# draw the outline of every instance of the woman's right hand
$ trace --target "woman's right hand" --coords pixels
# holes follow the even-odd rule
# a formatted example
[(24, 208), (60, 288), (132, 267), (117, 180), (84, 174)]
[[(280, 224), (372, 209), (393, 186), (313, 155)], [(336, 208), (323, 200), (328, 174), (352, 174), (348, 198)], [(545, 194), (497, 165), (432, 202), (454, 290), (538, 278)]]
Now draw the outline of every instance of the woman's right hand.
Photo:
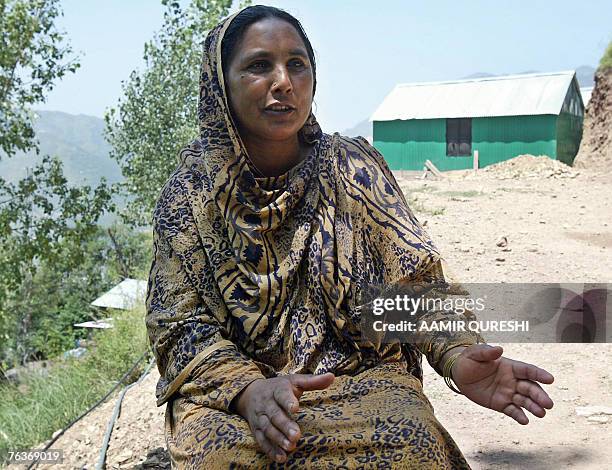
[(313, 390), (323, 390), (331, 385), (335, 377), (331, 372), (322, 375), (300, 374), (293, 374), (267, 379), (257, 379), (247, 386), (235, 400), (235, 409), (242, 417), (246, 419), (259, 446), (272, 460), (281, 463), (285, 462), (287, 458), (287, 453), (294, 450), (301, 435), (300, 427), (292, 418), (292, 414), (299, 410), (299, 399), (304, 391)]

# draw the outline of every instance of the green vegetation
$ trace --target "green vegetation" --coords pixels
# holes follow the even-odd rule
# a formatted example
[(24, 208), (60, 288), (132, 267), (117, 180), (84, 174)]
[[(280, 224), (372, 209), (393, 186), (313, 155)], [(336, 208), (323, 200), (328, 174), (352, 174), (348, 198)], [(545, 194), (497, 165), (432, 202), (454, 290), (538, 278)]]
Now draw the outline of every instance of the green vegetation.
[(2, 44), (0, 56), (0, 114), (2, 121), (0, 128), (0, 149), (9, 157), (19, 150), (27, 151), (36, 146), (34, 131), (32, 125), (33, 114), (30, 106), (44, 101), (46, 93), (52, 90), (56, 81), (68, 73), (74, 73), (80, 65), (77, 58), (68, 59), (72, 51), (65, 34), (57, 29), (55, 22), (62, 14), (58, 0), (5, 0), (0, 2), (0, 44)]
[[(94, 344), (82, 360), (62, 358), (87, 332), (73, 328), (73, 323), (108, 315), (92, 309), (89, 303), (125, 277), (147, 279), (152, 253), (150, 230), (140, 234), (134, 227), (148, 225), (160, 189), (176, 165), (176, 152), (199, 134), (196, 121), (202, 41), (210, 28), (229, 12), (232, 0), (191, 0), (187, 2), (161, 0), (166, 9), (162, 29), (144, 46), (145, 68), (132, 73), (123, 88), (124, 96), (105, 119), (107, 146), (95, 139), (95, 122), (86, 123), (85, 128), (74, 129), (61, 115), (54, 116), (50, 128), (41, 129), (58, 137), (74, 131), (81, 137), (78, 156), (58, 138), (52, 147), (42, 148), (36, 140), (34, 107), (45, 99), (57, 80), (78, 68), (77, 59), (68, 60), (71, 50), (64, 32), (58, 31), (55, 22), (61, 15), (60, 0), (0, 0), (0, 117), (0, 160), (31, 156), (26, 174), (1, 170), (5, 178), (0, 178), (0, 376), (9, 368), (44, 359), (50, 363), (44, 375), (31, 371), (16, 384), (0, 380), (0, 464), (8, 449), (28, 448), (45, 441), (102, 397), (148, 347), (142, 310), (116, 314), (115, 328), (94, 334)], [(103, 168), (108, 154), (118, 163), (124, 180), (110, 186), (96, 171), (85, 174), (71, 172), (72, 162), (89, 154)], [(100, 221), (114, 211), (119, 197), (124, 196), (130, 204), (121, 214), (124, 224), (103, 227)], [(15, 160), (8, 167), (19, 169), (23, 165)], [(86, 186), (75, 176), (85, 176)]]
[(421, 214), (434, 216), (441, 215), (445, 213), (445, 207), (431, 208), (425, 205), (421, 199), (416, 196), (408, 195), (407, 200), (408, 205), (410, 209), (414, 212)]
[(445, 212), (446, 208), (444, 207), (438, 207), (440, 208), (435, 208), (427, 212), (431, 215), (434, 216), (443, 215)]
[[(5, 383), (0, 383), (0, 420), (2, 427), (0, 434), (0, 464), (6, 457), (8, 450), (31, 448), (49, 439), (55, 431), (61, 429), (103, 397), (148, 348), (148, 344), (143, 320), (144, 314), (143, 308), (131, 311), (113, 313), (114, 328), (97, 332), (93, 338), (95, 344), (82, 359), (57, 360), (48, 370), (48, 375), (44, 376), (33, 373), (18, 387)], [(141, 365), (126, 382), (132, 382), (138, 378), (147, 362), (143, 361)]]
[[(36, 311), (44, 306), (49, 292), (57, 290), (57, 285), (41, 286), (37, 279), (56, 264), (62, 267), (56, 271), (56, 280), (79, 268), (84, 258), (83, 247), (96, 232), (98, 221), (104, 213), (113, 210), (112, 191), (103, 179), (97, 187), (70, 185), (65, 177), (61, 160), (45, 154), (41, 161), (31, 168), (23, 178), (11, 183), (0, 177), (0, 367), (6, 367), (11, 358), (6, 355), (12, 350), (12, 361), (23, 362), (31, 357), (23, 347), (25, 338), (30, 336)], [(66, 58), (72, 53), (64, 34), (56, 29), (55, 22), (62, 13), (57, 0), (9, 0), (0, 2), (0, 38), (2, 45), (0, 57), (0, 114), (2, 121), (0, 128), (0, 158), (10, 158), (18, 152), (39, 152), (32, 125), (33, 114), (32, 107), (45, 100), (45, 94), (53, 88), (55, 81), (78, 68), (78, 62)], [(47, 316), (57, 312), (48, 309)]]
[(473, 197), (485, 195), (485, 193), (480, 191), (473, 190), (469, 190), (467, 191), (446, 191), (438, 193), (438, 194), (450, 197), (464, 197), (468, 198), (469, 197)]
[(6, 299), (0, 307), (0, 335), (6, 339), (0, 343), (0, 366), (7, 368), (22, 364), (29, 360), (54, 358), (64, 351), (75, 347), (75, 340), (84, 338), (85, 331), (73, 328), (72, 324), (97, 318), (101, 316), (89, 303), (126, 277), (146, 279), (151, 260), (151, 233), (133, 233), (124, 226), (116, 225), (105, 230), (98, 227), (76, 247), (69, 240), (58, 243), (58, 252), (54, 259), (44, 258), (39, 261), (33, 274), (27, 273), (16, 289), (8, 292)]
[(161, 0), (166, 7), (163, 26), (154, 39), (146, 43), (144, 50), (145, 70), (134, 70), (123, 86), (123, 95), (116, 108), (112, 108), (106, 115), (107, 137), (112, 146), (111, 157), (117, 160), (126, 179), (121, 188), (123, 195), (131, 197), (122, 216), (126, 223), (137, 225), (147, 225), (160, 189), (177, 165), (177, 155), (181, 148), (198, 137), (197, 112), (202, 45), (208, 31), (222, 18), (227, 15), (232, 4), (232, 0), (192, 0), (184, 9), (177, 1)]
[(605, 52), (600, 61), (599, 68), (601, 70), (612, 68), (612, 42), (611, 40), (607, 47)]

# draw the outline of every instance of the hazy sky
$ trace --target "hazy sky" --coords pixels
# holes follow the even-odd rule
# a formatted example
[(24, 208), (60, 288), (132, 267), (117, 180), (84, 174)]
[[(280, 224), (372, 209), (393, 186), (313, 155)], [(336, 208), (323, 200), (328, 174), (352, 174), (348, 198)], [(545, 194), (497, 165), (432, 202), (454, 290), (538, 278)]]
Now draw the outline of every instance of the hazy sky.
[[(326, 132), (342, 131), (369, 117), (388, 92), (398, 83), (456, 79), (478, 72), (498, 74), (522, 72), (527, 70), (554, 71), (573, 69), (582, 65), (596, 66), (612, 36), (612, 2), (608, 0), (577, 2), (564, 0), (492, 1), (402, 1), (278, 0), (265, 3), (286, 9), (301, 21), (314, 47), (317, 59), (318, 79), (315, 113)], [(163, 9), (158, 0), (62, 0), (64, 15), (59, 24), (66, 30), (75, 50), (82, 51), (81, 68), (58, 84), (40, 108), (102, 117), (105, 109), (115, 105), (121, 93), (121, 81), (128, 78), (131, 71), (142, 66), (143, 45), (162, 24)]]

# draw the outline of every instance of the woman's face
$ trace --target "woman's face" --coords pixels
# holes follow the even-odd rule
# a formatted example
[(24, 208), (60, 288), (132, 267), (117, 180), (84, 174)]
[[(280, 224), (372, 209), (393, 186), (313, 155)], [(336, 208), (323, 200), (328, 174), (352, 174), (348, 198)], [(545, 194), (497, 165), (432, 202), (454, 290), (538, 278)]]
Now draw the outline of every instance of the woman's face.
[(304, 43), (294, 27), (285, 21), (275, 18), (266, 18), (250, 25), (236, 46), (227, 68), (226, 82), (231, 106), (243, 139), (283, 141), (294, 138), (302, 127), (310, 113), (313, 96), (313, 72)]

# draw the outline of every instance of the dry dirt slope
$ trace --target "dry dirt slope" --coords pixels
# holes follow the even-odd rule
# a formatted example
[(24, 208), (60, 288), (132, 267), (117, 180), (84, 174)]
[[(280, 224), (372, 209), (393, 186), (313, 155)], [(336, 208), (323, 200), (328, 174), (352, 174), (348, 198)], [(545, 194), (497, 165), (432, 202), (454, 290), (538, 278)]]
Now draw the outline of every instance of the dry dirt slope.
[[(450, 267), (458, 279), (468, 282), (612, 282), (612, 177), (585, 172), (556, 174), (546, 170), (533, 171), (521, 167), (522, 178), (515, 178), (507, 169), (499, 172), (484, 172), (475, 178), (466, 172), (453, 174), (443, 180), (430, 182), (404, 178), (398, 178), (412, 205), (447, 259)], [(612, 406), (612, 344), (502, 344), (508, 357), (535, 363), (549, 370), (556, 378), (555, 384), (546, 387), (556, 404), (543, 420), (532, 416), (530, 425), (521, 426), (504, 416), (478, 406), (463, 397), (454, 395), (430, 368), (426, 369), (425, 389), (435, 409), (437, 417), (450, 431), (475, 469), (555, 469), (559, 468), (600, 469), (609, 468), (612, 461), (612, 416), (605, 422), (594, 422), (576, 414), (576, 407), (591, 405)], [(156, 373), (151, 373), (140, 385), (129, 390), (109, 448), (107, 468), (168, 468), (168, 462), (163, 449), (163, 409), (155, 408), (154, 391)], [(106, 426), (114, 405), (112, 400), (73, 428), (53, 446), (65, 450), (67, 459), (62, 468), (94, 468)], [(505, 235), (509, 244), (504, 248), (496, 246), (496, 240)]]
[(612, 68), (598, 70), (595, 76), (595, 86), (585, 115), (583, 135), (579, 152), (573, 165), (580, 168), (600, 169), (608, 172), (612, 166)]

